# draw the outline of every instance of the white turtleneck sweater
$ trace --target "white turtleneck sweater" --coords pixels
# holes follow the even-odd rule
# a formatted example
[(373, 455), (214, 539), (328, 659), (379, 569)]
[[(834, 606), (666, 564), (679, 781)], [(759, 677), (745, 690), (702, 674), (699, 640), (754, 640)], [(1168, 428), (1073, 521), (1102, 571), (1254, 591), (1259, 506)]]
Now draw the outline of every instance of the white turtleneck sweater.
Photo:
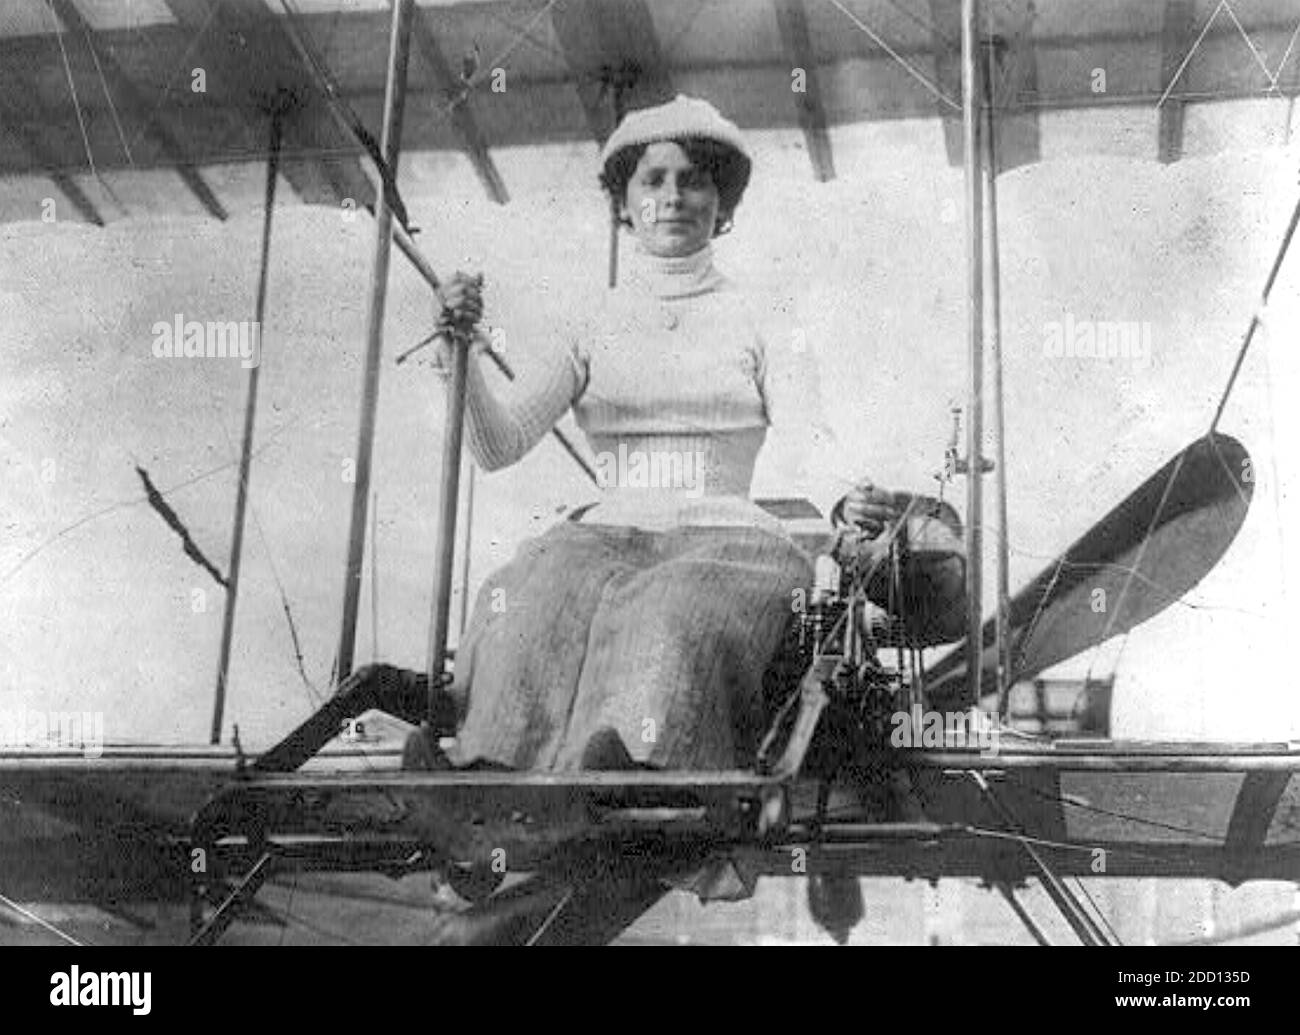
[(471, 349), (467, 387), (467, 433), (472, 453), (483, 469), (494, 470), (518, 462), (571, 408), (593, 451), (604, 486), (602, 501), (585, 516), (584, 521), (661, 530), (676, 526), (752, 525), (779, 532), (781, 525), (747, 499), (757, 457), (766, 440), (790, 495), (806, 497), (826, 515), (847, 489), (848, 481), (831, 476), (833, 437), (823, 423), (814, 354), (804, 335), (779, 308), (740, 290), (714, 267), (710, 246), (682, 259), (655, 257), (634, 246), (628, 250), (622, 282), (614, 291), (593, 293), (591, 312), (565, 319), (553, 352), (534, 377), (509, 384), (486, 375), (479, 349)]

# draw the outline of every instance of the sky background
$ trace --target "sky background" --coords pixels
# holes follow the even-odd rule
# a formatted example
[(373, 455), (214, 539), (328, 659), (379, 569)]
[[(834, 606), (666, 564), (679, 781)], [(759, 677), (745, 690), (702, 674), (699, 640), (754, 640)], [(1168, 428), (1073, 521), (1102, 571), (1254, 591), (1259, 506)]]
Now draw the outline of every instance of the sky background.
[[(220, 634), (223, 591), (182, 553), (178, 538), (145, 503), (134, 465), (144, 466), (210, 557), (227, 571), (246, 376), (236, 360), (156, 359), (151, 351), (155, 321), (252, 319), (260, 230), (260, 168), (205, 169), (247, 200), (224, 225), (198, 217), (121, 217), (102, 229), (61, 219), (40, 223), (41, 180), (5, 187), (0, 267), (0, 708), (103, 710), (108, 741), (198, 742), (207, 738)], [(1134, 153), (1153, 142), (1152, 121), (1058, 112), (1044, 121), (1043, 161), (1000, 178), (1012, 591), (1207, 427), (1296, 197), (1299, 150), (1219, 106), (1188, 109), (1189, 151), (1207, 136), (1228, 148), (1166, 166)], [(949, 403), (965, 399), (965, 253), (961, 171), (947, 166), (937, 120), (840, 127), (832, 132), (839, 179), (815, 184), (798, 134), (752, 134), (757, 171), (731, 235), (716, 244), (718, 264), (738, 279), (796, 296), (822, 375), (826, 414), (841, 440), (840, 472), (899, 488), (930, 492), (950, 429)], [(299, 675), (275, 580), (289, 596), (310, 681), (324, 690), (337, 642), (357, 423), (373, 225), (368, 216), (300, 205), (282, 181), (275, 222), (256, 447), (227, 715), (250, 745), (272, 741), (311, 712), (314, 700)], [(1177, 607), (1065, 671), (1116, 674), (1115, 735), (1266, 741), (1300, 736), (1288, 665), (1296, 569), (1296, 405), (1300, 262), (1292, 255), (1221, 426), (1253, 453), (1257, 483), (1249, 519), (1221, 565)], [(436, 270), (483, 270), (489, 321), (504, 327), (508, 357), (521, 369), (546, 349), (549, 322), (605, 289), (606, 207), (594, 184), (595, 145), (494, 152), (514, 197), (508, 208), (491, 206), (459, 156), (418, 154), (403, 163), (404, 194)], [(443, 410), (442, 388), (427, 366), (392, 362), (431, 327), (429, 292), (395, 252), (390, 287), (375, 464), (379, 630), (371, 629), (369, 550), (356, 656), (424, 667)], [(476, 585), (567, 505), (592, 498), (592, 488), (554, 442), (546, 441), (514, 469), (477, 479), (471, 581)], [(1150, 322), (1151, 363), (1044, 356), (1045, 324), (1073, 320)], [(108, 178), (123, 211), (145, 200), (147, 176)], [(86, 188), (111, 214), (115, 203), (93, 179)]]

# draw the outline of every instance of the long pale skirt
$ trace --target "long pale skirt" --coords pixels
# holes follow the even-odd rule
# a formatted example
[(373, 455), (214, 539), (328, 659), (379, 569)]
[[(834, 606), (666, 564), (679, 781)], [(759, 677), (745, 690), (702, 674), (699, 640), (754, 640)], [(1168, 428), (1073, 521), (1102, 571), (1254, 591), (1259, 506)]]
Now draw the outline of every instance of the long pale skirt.
[(793, 617), (796, 592), (810, 585), (813, 573), (807, 556), (785, 538), (756, 528), (683, 527), (664, 532), (569, 521), (525, 543), (510, 562), (484, 582), (457, 653), (454, 692), (463, 714), (453, 758), (456, 763), (489, 762), (517, 769), (574, 770), (581, 767), (584, 751), (597, 733), (612, 728), (634, 761), (668, 769), (725, 769), (750, 765), (765, 729), (763, 678)]

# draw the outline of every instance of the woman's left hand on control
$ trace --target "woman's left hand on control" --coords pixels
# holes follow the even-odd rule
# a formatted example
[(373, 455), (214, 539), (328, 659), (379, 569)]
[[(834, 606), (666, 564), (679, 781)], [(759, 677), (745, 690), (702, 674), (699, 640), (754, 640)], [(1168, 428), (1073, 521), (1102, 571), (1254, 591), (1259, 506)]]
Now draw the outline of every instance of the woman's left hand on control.
[(893, 493), (874, 485), (869, 481), (864, 481), (852, 489), (844, 498), (840, 512), (844, 523), (862, 528), (870, 538), (876, 538), (887, 527), (897, 521), (901, 513), (895, 502)]

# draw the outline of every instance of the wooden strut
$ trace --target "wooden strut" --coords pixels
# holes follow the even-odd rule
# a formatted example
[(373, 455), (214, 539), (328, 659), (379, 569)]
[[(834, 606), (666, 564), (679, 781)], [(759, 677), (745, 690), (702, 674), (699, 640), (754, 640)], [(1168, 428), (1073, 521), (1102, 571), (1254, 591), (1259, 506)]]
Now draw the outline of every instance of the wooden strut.
[(220, 744), (239, 581), (252, 452), (263, 344), (262, 328), (267, 294), (269, 255), (282, 136), (282, 122), (284, 114), (284, 98), (277, 98), (272, 112), (258, 286), (255, 307), (255, 322), (257, 337), (257, 354), (250, 370), (242, 440), (230, 565), (227, 585), (210, 740), (213, 745)]
[[(995, 627), (998, 716), (1006, 716), (1008, 708), (1011, 680), (1010, 635), (1009, 541), (1005, 440), (999, 232), (997, 198), (998, 165), (995, 139), (993, 75), (1001, 39), (995, 38), (986, 41), (984, 63), (981, 67), (985, 117), (983, 127), (984, 180), (988, 211), (988, 251), (987, 284), (991, 322), (992, 405), (994, 449), (993, 466), (995, 506), (997, 518), (996, 557), (997, 597)], [(982, 656), (978, 667), (982, 668)]]
[(967, 451), (968, 456), (966, 533), (967, 573), (967, 696), (971, 703), (978, 702), (981, 693), (982, 607), (983, 343), (984, 320), (983, 283), (983, 158), (979, 144), (980, 120), (980, 84), (977, 55), (979, 0), (962, 0), (962, 40), (963, 135), (968, 242), (967, 297), (968, 362), (969, 368)]
[[(345, 577), (343, 610), (335, 679), (342, 680), (352, 672), (368, 509), (387, 286), (394, 219), (385, 191), (378, 191), (376, 199), (376, 233), (367, 322), (367, 348), (363, 379), (362, 407), (355, 461), (355, 476)], [(397, 169), (405, 101), (414, 0), (395, 0), (392, 18), (381, 146), (388, 169)]]
[(438, 519), (435, 536), (435, 559), (433, 575), (433, 601), (427, 653), (428, 702), (428, 724), (434, 724), (438, 698), (444, 684), (455, 546), (468, 366), (469, 334), (453, 333), (451, 344), (451, 368), (444, 429)]
[(465, 496), (465, 513), (464, 517), (465, 531), (460, 576), (461, 605), (458, 622), (458, 637), (463, 637), (470, 613), (470, 586), (472, 557), (474, 509), (476, 480), (475, 467), (471, 463), (467, 469), (467, 476)]

